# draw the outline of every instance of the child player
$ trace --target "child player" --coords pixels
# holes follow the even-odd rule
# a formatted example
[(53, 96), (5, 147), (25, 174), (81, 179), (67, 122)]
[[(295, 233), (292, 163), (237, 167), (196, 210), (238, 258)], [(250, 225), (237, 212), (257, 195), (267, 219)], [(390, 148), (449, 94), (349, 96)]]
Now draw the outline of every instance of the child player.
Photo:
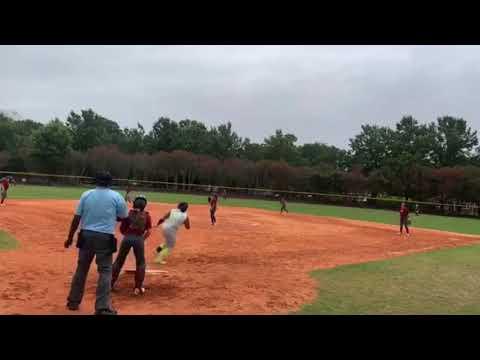
[(212, 195), (214, 196), (208, 198), (208, 201), (210, 205), (210, 210), (211, 224), (214, 225), (216, 224), (216, 217), (215, 215), (217, 210), (218, 200), (218, 196), (216, 193)]
[(121, 243), (118, 255), (112, 267), (112, 278), (111, 287), (113, 288), (131, 248), (133, 248), (136, 261), (135, 281), (134, 294), (137, 295), (144, 294), (145, 290), (143, 286), (145, 275), (146, 265), (145, 258), (144, 243), (151, 233), (152, 223), (150, 215), (145, 209), (148, 200), (143, 196), (137, 196), (133, 202), (133, 207), (129, 212), (128, 217), (122, 220), (120, 230), (124, 237)]
[(400, 213), (400, 234), (398, 235), (402, 235), (403, 233), (403, 228), (405, 225), (406, 232), (408, 237), (410, 235), (409, 232), (408, 224), (409, 220), (409, 210), (405, 203), (403, 202), (402, 201), (399, 215)]
[(0, 205), (3, 205), (5, 200), (7, 196), (7, 194), (10, 184), (15, 184), (15, 180), (10, 176), (8, 176), (1, 179), (0, 180), (0, 192), (1, 200)]
[(286, 201), (284, 197), (282, 195), (280, 198), (281, 207), (281, 211), (280, 209), (281, 214), (282, 214), (284, 210), (287, 214), (288, 212), (288, 211), (286, 207)]
[(125, 197), (125, 202), (126, 200), (127, 204), (132, 202), (131, 195), (131, 191), (132, 191), (130, 183), (127, 184), (127, 185)]
[(171, 210), (163, 217), (159, 220), (157, 226), (162, 225), (163, 235), (165, 240), (163, 244), (156, 249), (157, 254), (158, 254), (154, 261), (161, 264), (166, 264), (165, 260), (170, 253), (174, 247), (176, 243), (176, 236), (177, 232), (182, 225), (184, 225), (186, 229), (190, 229), (190, 223), (187, 212), (188, 207), (188, 203), (182, 202), (178, 204), (177, 208)]

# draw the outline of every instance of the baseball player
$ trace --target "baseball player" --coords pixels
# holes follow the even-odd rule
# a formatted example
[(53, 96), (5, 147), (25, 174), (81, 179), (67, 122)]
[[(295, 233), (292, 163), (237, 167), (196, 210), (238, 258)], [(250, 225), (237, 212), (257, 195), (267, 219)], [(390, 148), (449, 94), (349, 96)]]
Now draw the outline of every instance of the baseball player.
[(280, 209), (281, 214), (282, 214), (284, 210), (287, 214), (288, 212), (286, 205), (286, 201), (284, 197), (282, 196), (280, 197), (281, 211)]
[(214, 225), (216, 224), (216, 217), (215, 215), (217, 210), (218, 200), (218, 195), (215, 193), (213, 196), (208, 198), (208, 202), (210, 205), (210, 210), (211, 224)]
[(129, 184), (127, 184), (126, 192), (125, 197), (125, 201), (128, 203), (132, 203), (131, 190), (132, 192), (131, 185)]
[(1, 179), (0, 180), (0, 192), (1, 200), (0, 205), (3, 205), (6, 198), (7, 198), (7, 194), (10, 184), (14, 184), (16, 183), (12, 176), (8, 176)]
[(176, 236), (177, 232), (182, 225), (184, 225), (186, 229), (190, 229), (190, 223), (187, 212), (188, 207), (188, 203), (183, 202), (178, 204), (177, 208), (171, 210), (163, 217), (158, 221), (157, 226), (162, 225), (162, 230), (165, 241), (161, 246), (157, 247), (156, 251), (158, 255), (153, 262), (161, 264), (166, 264), (165, 258), (170, 254), (176, 243)]
[(403, 227), (405, 227), (407, 235), (408, 236), (410, 235), (408, 226), (409, 218), (409, 210), (405, 203), (403, 202), (402, 201), (399, 215), (400, 213), (400, 234), (398, 235), (402, 235), (403, 233)]
[(133, 202), (133, 209), (130, 210), (127, 218), (122, 219), (120, 230), (124, 237), (121, 243), (118, 255), (112, 267), (112, 278), (111, 287), (113, 288), (131, 248), (133, 248), (136, 261), (135, 282), (134, 295), (141, 295), (145, 293), (145, 289), (143, 285), (146, 267), (144, 247), (144, 243), (151, 233), (152, 223), (150, 215), (145, 209), (148, 200), (143, 196), (137, 196)]

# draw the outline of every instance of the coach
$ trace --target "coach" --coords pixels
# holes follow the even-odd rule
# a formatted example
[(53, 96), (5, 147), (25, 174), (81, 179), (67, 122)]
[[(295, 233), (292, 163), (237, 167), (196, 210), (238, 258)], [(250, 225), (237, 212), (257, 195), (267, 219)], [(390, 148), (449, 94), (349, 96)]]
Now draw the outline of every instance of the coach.
[(67, 308), (73, 311), (78, 309), (83, 297), (87, 275), (94, 257), (96, 258), (97, 270), (99, 274), (96, 292), (95, 315), (117, 315), (116, 311), (112, 308), (111, 301), (112, 256), (116, 249), (116, 240), (114, 236), (117, 218), (125, 218), (128, 214), (127, 206), (120, 194), (110, 189), (112, 178), (108, 172), (96, 174), (96, 188), (83, 193), (72, 221), (68, 238), (64, 244), (65, 248), (72, 246), (74, 234), (81, 223), (81, 229), (78, 236), (77, 247), (79, 251), (77, 268), (72, 280), (71, 288), (67, 301)]

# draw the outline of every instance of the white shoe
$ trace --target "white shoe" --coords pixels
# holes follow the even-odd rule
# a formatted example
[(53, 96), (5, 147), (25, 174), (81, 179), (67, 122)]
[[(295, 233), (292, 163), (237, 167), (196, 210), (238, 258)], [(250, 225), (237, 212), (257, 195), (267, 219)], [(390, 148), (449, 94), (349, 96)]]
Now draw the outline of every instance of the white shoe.
[(135, 288), (134, 290), (134, 294), (135, 296), (142, 295), (145, 293), (145, 288), (141, 287), (143, 288)]

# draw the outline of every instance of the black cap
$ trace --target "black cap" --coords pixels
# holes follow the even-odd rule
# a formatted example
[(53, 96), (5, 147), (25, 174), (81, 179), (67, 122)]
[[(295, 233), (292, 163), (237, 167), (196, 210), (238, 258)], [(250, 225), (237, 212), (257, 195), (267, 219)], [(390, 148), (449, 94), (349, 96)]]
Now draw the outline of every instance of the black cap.
[(135, 198), (133, 202), (133, 208), (139, 209), (142, 210), (146, 207), (147, 203), (147, 200), (145, 196), (144, 195), (140, 195), (136, 197)]
[(112, 182), (112, 178), (111, 174), (107, 171), (102, 171), (104, 172), (97, 172), (95, 176), (95, 180), (97, 185), (103, 187), (107, 187), (111, 186)]

